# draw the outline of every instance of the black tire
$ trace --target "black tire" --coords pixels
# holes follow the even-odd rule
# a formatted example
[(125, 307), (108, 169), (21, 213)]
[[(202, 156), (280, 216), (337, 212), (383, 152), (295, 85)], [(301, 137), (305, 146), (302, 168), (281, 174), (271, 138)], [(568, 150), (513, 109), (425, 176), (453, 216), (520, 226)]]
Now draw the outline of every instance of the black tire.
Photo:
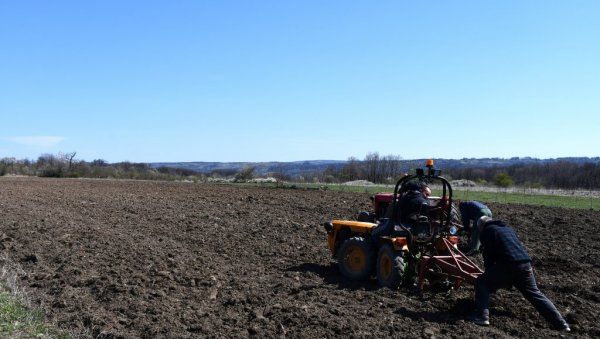
[(460, 224), (461, 222), (462, 224), (462, 219), (460, 211), (456, 205), (454, 204), (452, 204), (450, 210), (450, 218), (452, 222)]
[(370, 277), (374, 267), (374, 253), (373, 246), (370, 239), (359, 237), (352, 237), (343, 242), (338, 251), (338, 266), (340, 271), (343, 276), (351, 280), (362, 281), (367, 279)]
[(397, 251), (389, 244), (384, 244), (378, 252), (376, 264), (376, 273), (378, 282), (380, 286), (392, 289), (397, 289), (402, 283), (406, 267), (406, 263), (401, 251)]

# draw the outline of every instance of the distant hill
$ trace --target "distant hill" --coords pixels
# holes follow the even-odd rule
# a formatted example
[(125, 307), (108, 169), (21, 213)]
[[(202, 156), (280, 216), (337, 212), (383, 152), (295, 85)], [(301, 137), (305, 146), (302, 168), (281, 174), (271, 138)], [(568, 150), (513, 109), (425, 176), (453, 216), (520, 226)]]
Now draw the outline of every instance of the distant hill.
[(280, 173), (291, 176), (305, 175), (317, 172), (321, 172), (330, 166), (339, 167), (344, 165), (347, 161), (333, 160), (308, 160), (306, 161), (284, 162), (175, 162), (153, 163), (148, 164), (153, 168), (166, 167), (184, 169), (206, 174), (216, 171), (226, 171), (228, 170), (237, 171), (244, 168), (251, 167), (255, 167), (255, 174), (262, 176), (271, 173)]
[[(279, 173), (291, 176), (305, 175), (317, 172), (321, 172), (331, 166), (338, 168), (343, 166), (348, 162), (341, 160), (308, 160), (304, 161), (284, 162), (167, 162), (149, 163), (148, 165), (153, 168), (166, 167), (184, 169), (206, 174), (216, 171), (236, 171), (248, 167), (254, 167), (256, 175), (263, 176), (272, 173)], [(469, 167), (476, 168), (499, 167), (506, 167), (514, 165), (528, 165), (564, 162), (579, 164), (589, 163), (600, 164), (600, 157), (570, 157), (546, 159), (540, 159), (528, 157), (514, 157), (509, 159), (499, 158), (474, 158), (452, 159), (434, 159), (436, 167), (442, 169), (465, 168)], [(400, 160), (406, 171), (410, 170), (411, 168), (423, 166), (425, 159), (415, 159), (411, 160)]]

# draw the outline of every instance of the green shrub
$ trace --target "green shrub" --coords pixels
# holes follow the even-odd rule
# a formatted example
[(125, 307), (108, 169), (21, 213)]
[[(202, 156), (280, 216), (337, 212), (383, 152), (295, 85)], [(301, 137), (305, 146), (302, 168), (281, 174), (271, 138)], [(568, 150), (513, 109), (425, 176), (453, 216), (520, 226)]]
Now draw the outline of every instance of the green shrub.
[(236, 182), (244, 182), (249, 180), (253, 178), (254, 176), (255, 167), (247, 167), (242, 169), (237, 173), (236, 174), (234, 180)]
[(500, 173), (495, 176), (494, 181), (497, 186), (503, 187), (505, 188), (513, 185), (513, 179), (506, 173)]

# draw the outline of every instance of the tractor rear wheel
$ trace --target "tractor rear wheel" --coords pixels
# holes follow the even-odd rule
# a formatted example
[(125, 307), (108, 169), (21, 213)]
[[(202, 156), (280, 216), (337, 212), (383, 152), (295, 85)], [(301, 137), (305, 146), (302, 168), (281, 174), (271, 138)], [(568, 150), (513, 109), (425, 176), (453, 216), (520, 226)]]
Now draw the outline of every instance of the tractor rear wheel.
[(359, 281), (368, 279), (370, 277), (374, 267), (374, 250), (370, 239), (359, 237), (352, 237), (343, 242), (339, 249), (338, 256), (338, 266), (341, 273), (346, 278)]
[(380, 286), (392, 289), (396, 289), (401, 285), (404, 275), (406, 264), (403, 255), (401, 251), (397, 251), (389, 244), (384, 244), (378, 252), (376, 267), (377, 280)]

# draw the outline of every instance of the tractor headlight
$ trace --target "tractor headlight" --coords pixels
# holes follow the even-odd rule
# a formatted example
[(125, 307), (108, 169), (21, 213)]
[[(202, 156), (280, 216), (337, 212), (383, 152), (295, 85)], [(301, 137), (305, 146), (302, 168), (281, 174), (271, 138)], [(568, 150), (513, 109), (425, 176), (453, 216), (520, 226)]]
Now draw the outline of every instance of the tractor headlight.
[(458, 231), (458, 228), (455, 226), (451, 226), (449, 229), (449, 233), (452, 235), (456, 235)]

